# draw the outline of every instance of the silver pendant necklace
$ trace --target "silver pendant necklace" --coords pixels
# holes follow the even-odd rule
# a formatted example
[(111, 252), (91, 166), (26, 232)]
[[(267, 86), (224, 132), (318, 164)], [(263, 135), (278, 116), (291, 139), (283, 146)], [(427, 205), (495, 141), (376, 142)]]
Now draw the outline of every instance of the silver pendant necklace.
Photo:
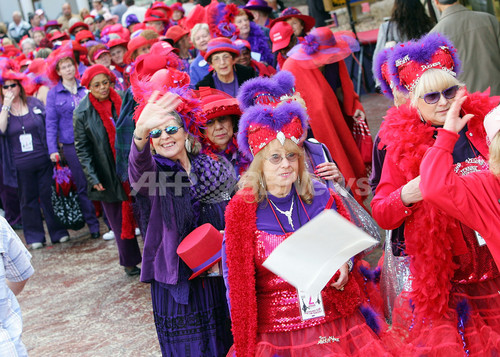
[(293, 230), (295, 230), (292, 219), (292, 215), (294, 206), (294, 196), (292, 196), (292, 201), (290, 209), (288, 211), (284, 211), (278, 208), (274, 202), (270, 200), (269, 200), (274, 207), (276, 208), (276, 210), (287, 217), (289, 225), (291, 226)]

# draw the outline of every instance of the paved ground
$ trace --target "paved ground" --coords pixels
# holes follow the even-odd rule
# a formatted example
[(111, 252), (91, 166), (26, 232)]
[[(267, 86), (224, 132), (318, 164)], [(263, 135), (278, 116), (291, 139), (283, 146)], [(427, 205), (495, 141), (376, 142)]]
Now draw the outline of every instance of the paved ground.
[[(28, 349), (30, 356), (43, 357), (71, 356), (86, 357), (115, 357), (160, 356), (152, 314), (150, 299), (149, 286), (139, 282), (138, 277), (127, 277), (119, 264), (115, 241), (91, 240), (86, 228), (76, 232), (71, 232), (72, 239), (67, 243), (50, 245), (40, 250), (32, 251), (32, 262), (36, 271), (19, 297), (24, 319), (24, 327), (23, 340)], [(377, 132), (383, 115), (389, 106), (389, 101), (377, 94), (364, 95), (362, 99), (373, 135)], [(378, 249), (369, 260), (374, 264), (380, 255)], [(101, 233), (106, 232), (106, 227), (102, 224)]]

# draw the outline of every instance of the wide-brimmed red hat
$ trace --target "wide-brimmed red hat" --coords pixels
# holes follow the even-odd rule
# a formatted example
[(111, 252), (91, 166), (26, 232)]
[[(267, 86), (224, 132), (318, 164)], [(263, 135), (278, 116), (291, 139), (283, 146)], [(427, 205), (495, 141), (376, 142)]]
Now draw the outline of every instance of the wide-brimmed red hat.
[(196, 229), (186, 236), (179, 245), (177, 249), (177, 253), (182, 260), (186, 263), (193, 272), (190, 278), (190, 280), (198, 276), (220, 261), (222, 257), (221, 253), (223, 237), (221, 233), (214, 227), (210, 224), (206, 223)]
[(50, 36), (50, 40), (51, 42), (59, 40), (59, 41), (68, 40), (70, 39), (69, 35), (65, 32), (56, 31)]
[(191, 30), (196, 24), (201, 23), (206, 23), (208, 22), (207, 17), (206, 8), (199, 4), (197, 4), (188, 14), (185, 18), (185, 20), (184, 24), (187, 29)]
[(110, 80), (113, 84), (116, 80), (116, 76), (106, 67), (100, 64), (96, 64), (92, 66), (87, 68), (84, 73), (81, 80), (81, 84), (87, 88), (88, 90), (92, 79), (96, 76), (100, 74), (104, 74), (108, 76)]
[(74, 30), (78, 28), (79, 27), (83, 27), (87, 30), (89, 30), (89, 25), (83, 22), (80, 21), (75, 23), (69, 28), (68, 32), (71, 34), (73, 34)]
[(128, 43), (127, 47), (127, 51), (124, 56), (124, 61), (125, 63), (129, 63), (133, 62), (131, 57), (135, 50), (136, 50), (143, 46), (150, 45), (155, 44), (153, 43), (159, 42), (157, 38), (149, 40), (139, 35), (130, 40)]
[(163, 11), (151, 9), (147, 9), (143, 23), (144, 23), (156, 21), (161, 21), (165, 23), (169, 23), (169, 18), (167, 17)]
[(307, 33), (313, 28), (315, 24), (315, 20), (312, 16), (304, 15), (295, 7), (289, 7), (282, 11), (279, 17), (271, 21), (270, 28), (271, 28), (278, 22), (282, 21), (286, 21), (286, 20), (294, 17), (303, 21), (304, 25), (304, 32)]
[(346, 58), (353, 52), (359, 51), (359, 44), (354, 37), (353, 32), (343, 31), (333, 33), (328, 27), (320, 27), (311, 31), (309, 35), (305, 36), (303, 41), (299, 44), (295, 46), (288, 52), (288, 56), (298, 61), (299, 65), (305, 68), (316, 68), (328, 64), (338, 62)]
[(94, 40), (95, 38), (93, 34), (93, 33), (88, 30), (83, 30), (79, 32), (76, 34), (75, 39), (79, 44), (81, 40), (89, 38), (88, 39)]
[(116, 39), (114, 39), (110, 40), (107, 44), (107, 47), (110, 49), (117, 46), (121, 46), (127, 49), (127, 47), (128, 41), (124, 39), (120, 38)]
[(204, 59), (208, 61), (211, 55), (218, 52), (226, 52), (233, 53), (238, 56), (240, 51), (234, 46), (232, 42), (229, 38), (221, 37), (216, 38), (212, 39), (208, 42), (207, 48), (207, 52), (205, 54)]
[(294, 32), (292, 26), (286, 22), (280, 21), (273, 26), (270, 30), (269, 34), (272, 44), (272, 53), (285, 48), (290, 44), (291, 37)]
[(23, 87), (24, 87), (30, 84), (30, 82), (29, 78), (26, 74), (11, 70), (12, 69), (5, 69), (7, 70), (2, 70), (0, 73), (0, 84), (4, 84), (6, 80), (14, 80), (20, 82)]
[(271, 13), (273, 9), (269, 6), (265, 0), (249, 0), (245, 6), (243, 7), (244, 9), (253, 10), (263, 11), (264, 12)]
[(174, 25), (168, 29), (165, 35), (166, 38), (172, 40), (174, 44), (178, 42), (183, 36), (187, 35), (191, 32), (187, 30), (178, 25)]
[(57, 28), (60, 28), (61, 26), (62, 25), (55, 20), (50, 20), (44, 25), (44, 29), (46, 33), (51, 27)]
[(73, 51), (70, 47), (65, 46), (59, 48), (51, 53), (46, 60), (47, 66), (47, 71), (48, 77), (55, 85), (61, 79), (56, 69), (58, 64), (62, 59), (67, 58), (71, 58), (75, 62)]
[[(160, 9), (166, 12), (167, 17), (168, 19), (172, 16), (172, 12), (173, 12), (171, 8), (163, 2), (161, 1), (157, 1), (153, 3), (150, 8), (152, 10), (156, 10)], [(153, 19), (152, 21), (154, 21)]]
[(14, 45), (4, 45), (3, 48), (3, 52), (0, 56), (5, 57), (9, 58), (14, 57), (20, 54), (22, 52)]
[(200, 87), (199, 90), (194, 91), (196, 97), (201, 100), (204, 117), (204, 125), (208, 121), (215, 118), (228, 115), (234, 115), (241, 116), (242, 113), (239, 107), (238, 100), (226, 93), (216, 89), (208, 87)]

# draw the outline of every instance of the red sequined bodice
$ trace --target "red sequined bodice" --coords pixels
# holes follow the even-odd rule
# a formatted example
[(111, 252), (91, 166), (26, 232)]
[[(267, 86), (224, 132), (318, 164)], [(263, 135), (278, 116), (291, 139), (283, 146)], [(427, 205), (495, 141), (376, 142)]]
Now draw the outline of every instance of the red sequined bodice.
[(259, 230), (256, 232), (255, 253), (256, 277), (256, 288), (258, 312), (258, 333), (291, 331), (321, 324), (351, 313), (360, 304), (359, 289), (354, 280), (350, 278), (345, 290), (340, 292), (328, 285), (322, 290), (322, 295), (325, 312), (325, 317), (302, 321), (296, 288), (265, 268), (262, 264), (275, 248), (292, 234), (275, 235)]

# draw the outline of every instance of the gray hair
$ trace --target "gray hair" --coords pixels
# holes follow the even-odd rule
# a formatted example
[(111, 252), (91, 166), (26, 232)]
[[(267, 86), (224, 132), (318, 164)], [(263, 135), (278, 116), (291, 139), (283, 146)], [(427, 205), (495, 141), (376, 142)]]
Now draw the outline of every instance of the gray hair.
[(31, 38), (27, 38), (23, 40), (21, 45), (22, 49), (24, 49), (29, 45), (30, 45), (35, 48), (36, 48), (36, 44), (34, 40)]
[(191, 36), (190, 34), (191, 40), (191, 41), (194, 45), (194, 38), (197, 32), (198, 32), (201, 30), (206, 30), (210, 35), (209, 26), (209, 25), (205, 23), (197, 23), (191, 30)]

